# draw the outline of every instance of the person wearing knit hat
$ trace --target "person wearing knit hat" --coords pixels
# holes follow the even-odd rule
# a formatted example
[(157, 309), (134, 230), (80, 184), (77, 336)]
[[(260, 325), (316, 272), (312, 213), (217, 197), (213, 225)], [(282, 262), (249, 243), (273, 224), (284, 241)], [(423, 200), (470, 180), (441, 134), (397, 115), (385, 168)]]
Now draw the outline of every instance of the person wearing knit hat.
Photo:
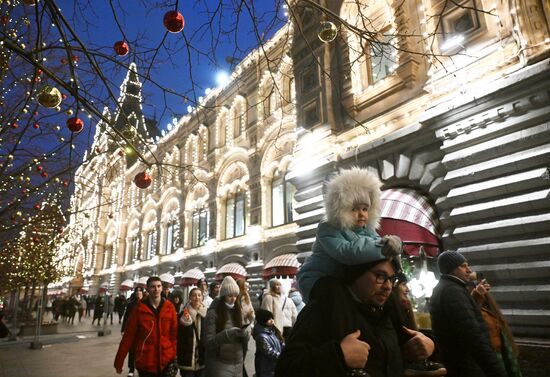
[(256, 312), (256, 325), (253, 330), (253, 337), (256, 342), (255, 367), (256, 377), (272, 377), (274, 376), (277, 360), (282, 351), (282, 338), (280, 333), (274, 325), (273, 315), (270, 311), (263, 309), (258, 309)]
[(383, 260), (389, 258), (398, 258), (402, 249), (402, 244), (399, 237), (391, 235), (380, 237), (375, 230), (379, 225), (381, 210), (381, 182), (376, 174), (366, 169), (355, 167), (347, 170), (343, 170), (328, 181), (326, 185), (325, 204), (325, 220), (319, 224), (311, 256), (306, 261), (298, 273), (298, 284), (304, 300), (308, 301), (317, 293), (322, 290), (317, 283), (319, 279), (329, 276), (340, 278), (345, 278), (347, 266), (356, 265)]
[(442, 275), (440, 280), (434, 289), (430, 302), (430, 312), (433, 332), (438, 342), (441, 358), (448, 372), (448, 376), (480, 376), (503, 377), (507, 375), (502, 363), (498, 358), (491, 346), (488, 330), (485, 324), (479, 307), (475, 302), (467, 288), (471, 271), (466, 258), (456, 251), (445, 251), (438, 258), (438, 266)]
[(446, 251), (439, 255), (437, 262), (439, 269), (442, 274), (450, 274), (458, 267), (467, 261), (465, 257), (461, 254), (456, 251)]
[(208, 310), (203, 327), (202, 334), (206, 351), (205, 358), (205, 363), (206, 367), (205, 371), (207, 376), (221, 376), (242, 377), (245, 353), (250, 335), (243, 328), (243, 322), (241, 306), (237, 300), (239, 293), (239, 288), (234, 279), (230, 276), (226, 276), (223, 280), (220, 289), (220, 295), (211, 304)]
[(235, 296), (235, 297), (239, 295), (239, 288), (235, 280), (230, 276), (226, 276), (223, 280), (220, 289), (220, 297), (229, 296)]

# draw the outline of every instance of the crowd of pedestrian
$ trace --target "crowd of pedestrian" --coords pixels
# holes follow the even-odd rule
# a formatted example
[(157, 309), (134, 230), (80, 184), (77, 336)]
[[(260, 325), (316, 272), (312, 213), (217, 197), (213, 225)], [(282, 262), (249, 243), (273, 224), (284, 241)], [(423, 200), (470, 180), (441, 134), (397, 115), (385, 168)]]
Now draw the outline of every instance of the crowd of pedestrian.
[[(185, 298), (155, 277), (149, 278), (145, 292), (137, 289), (125, 304), (124, 315), (119, 312), (122, 301), (115, 300), (112, 306), (122, 318), (122, 337), (114, 364), (117, 373), (122, 373), (124, 360), (128, 354), (128, 376), (133, 376), (136, 369), (140, 377), (173, 377), (179, 373), (182, 377), (245, 377), (247, 373), (244, 363), (251, 337), (256, 343), (254, 361), (255, 377), (350, 376), (390, 377), (432, 376), (469, 377), (522, 377), (517, 362), (517, 349), (507, 323), (490, 293), (490, 286), (486, 280), (472, 274), (466, 258), (456, 251), (446, 251), (437, 258), (441, 277), (429, 304), (433, 330), (420, 329), (415, 319), (414, 306), (410, 299), (407, 276), (403, 273), (400, 258), (402, 243), (396, 235), (380, 237), (376, 232), (380, 216), (380, 180), (364, 169), (343, 170), (327, 183), (325, 201), (326, 218), (318, 227), (313, 252), (298, 273), (298, 284), (294, 282), (287, 293), (279, 279), (271, 279), (256, 305), (251, 300), (248, 281), (225, 276), (222, 282), (200, 280)], [(106, 298), (97, 297), (94, 309), (103, 311)]]

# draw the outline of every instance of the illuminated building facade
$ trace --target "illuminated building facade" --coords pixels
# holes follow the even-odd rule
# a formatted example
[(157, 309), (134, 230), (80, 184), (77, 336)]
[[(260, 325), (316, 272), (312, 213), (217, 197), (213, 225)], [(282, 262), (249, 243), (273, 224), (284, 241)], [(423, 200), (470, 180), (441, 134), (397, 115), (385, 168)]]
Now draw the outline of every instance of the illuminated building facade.
[[(255, 292), (263, 286), (262, 276), (284, 275), (294, 262), (271, 263), (277, 257), (286, 262), (292, 255), (305, 256), (311, 249), (317, 224), (322, 217), (322, 184), (328, 175), (342, 168), (358, 165), (378, 171), (387, 203), (384, 215), (389, 229), (418, 224), (406, 246), (409, 256), (433, 255), (442, 250), (458, 250), (494, 285), (493, 293), (517, 334), (550, 337), (550, 256), (550, 182), (549, 177), (550, 147), (550, 59), (550, 10), (546, 1), (492, 2), (471, 0), (441, 10), (445, 1), (400, 2), (387, 1), (327, 2), (332, 12), (359, 29), (358, 8), (371, 18), (384, 47), (381, 55), (343, 26), (333, 41), (325, 44), (318, 38), (319, 22), (326, 19), (317, 11), (293, 2), (298, 25), (282, 28), (266, 46), (269, 59), (258, 50), (239, 63), (229, 84), (204, 96), (204, 107), (174, 122), (173, 128), (146, 152), (164, 162), (162, 170), (151, 170), (154, 181), (149, 189), (139, 190), (131, 181), (144, 167), (137, 164), (128, 168), (116, 149), (108, 153), (108, 141), (99, 130), (94, 147), (103, 154), (79, 170), (70, 229), (75, 234), (73, 247), (81, 248), (79, 261), (73, 261), (93, 291), (101, 282), (109, 282), (114, 290), (123, 280), (165, 271), (179, 277), (195, 267), (211, 278), (222, 270), (247, 275)], [(136, 111), (136, 126), (145, 136), (147, 121)], [(123, 86), (121, 102), (129, 85), (139, 85), (131, 72)], [(441, 14), (442, 34), (433, 34), (437, 20), (432, 14)]]

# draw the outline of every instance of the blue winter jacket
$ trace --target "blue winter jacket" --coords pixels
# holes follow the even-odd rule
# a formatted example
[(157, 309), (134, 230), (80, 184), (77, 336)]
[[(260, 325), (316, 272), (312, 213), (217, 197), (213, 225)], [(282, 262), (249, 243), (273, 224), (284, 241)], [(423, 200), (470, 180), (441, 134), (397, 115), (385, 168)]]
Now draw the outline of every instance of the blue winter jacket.
[(367, 227), (350, 230), (339, 230), (327, 222), (321, 222), (317, 229), (316, 240), (313, 245), (313, 252), (300, 269), (297, 275), (300, 289), (306, 302), (309, 300), (311, 291), (315, 283), (320, 277), (329, 276), (340, 278), (345, 277), (345, 265), (355, 265), (380, 260), (385, 258), (382, 254), (381, 249), (384, 244), (381, 237), (372, 229)]
[(282, 351), (282, 345), (273, 328), (274, 327), (265, 327), (258, 323), (256, 323), (253, 330), (253, 336), (256, 342), (255, 367), (256, 373), (256, 377), (273, 377), (275, 372), (276, 363)]

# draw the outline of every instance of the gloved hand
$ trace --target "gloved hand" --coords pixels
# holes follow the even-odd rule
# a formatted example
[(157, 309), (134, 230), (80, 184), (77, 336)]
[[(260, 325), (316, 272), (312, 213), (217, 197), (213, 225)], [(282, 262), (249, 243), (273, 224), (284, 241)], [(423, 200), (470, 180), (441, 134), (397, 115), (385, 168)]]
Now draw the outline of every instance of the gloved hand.
[(402, 243), (401, 239), (397, 236), (393, 235), (387, 235), (383, 237), (384, 245), (382, 248), (382, 254), (387, 257), (396, 257), (401, 255), (402, 249)]

